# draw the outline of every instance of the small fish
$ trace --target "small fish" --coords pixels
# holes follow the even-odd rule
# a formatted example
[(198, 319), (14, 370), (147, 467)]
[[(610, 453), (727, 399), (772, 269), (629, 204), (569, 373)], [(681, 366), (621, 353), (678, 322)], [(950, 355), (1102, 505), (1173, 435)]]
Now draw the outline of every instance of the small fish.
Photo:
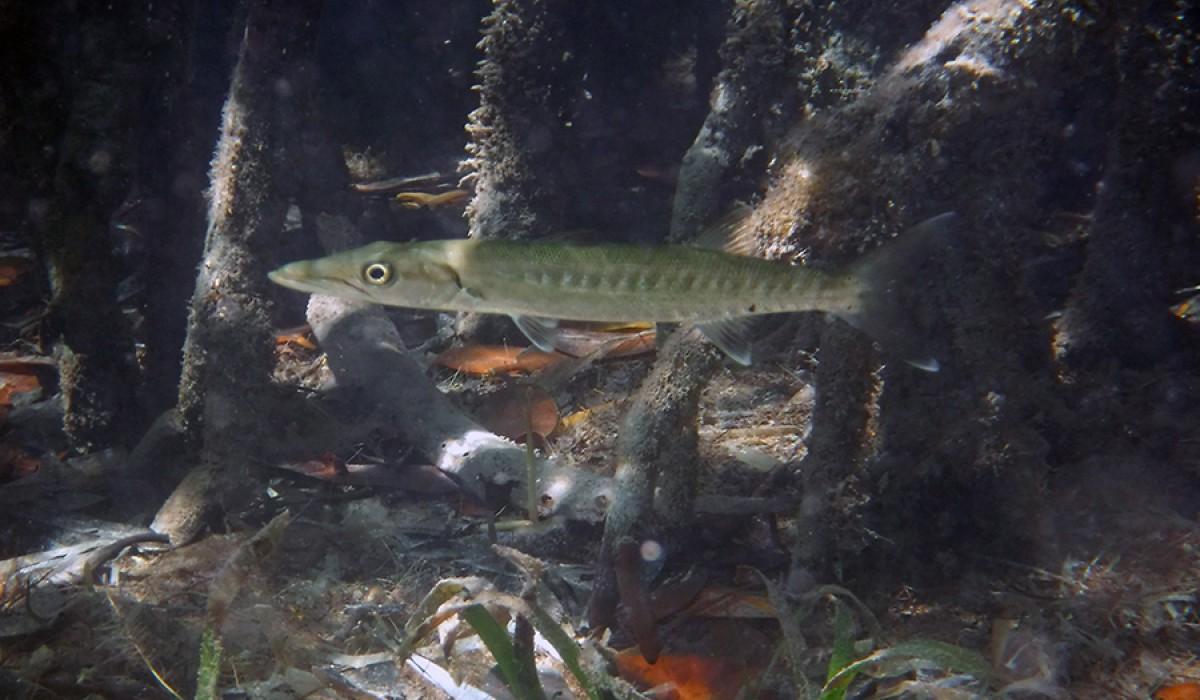
[[(925, 263), (937, 257), (956, 216), (949, 212), (926, 221), (842, 271), (827, 271), (694, 246), (576, 245), (567, 243), (463, 239), (402, 243), (378, 242), (318, 259), (293, 262), (270, 272), (271, 281), (296, 290), (395, 306), (446, 311), (468, 311), (510, 315), (533, 344), (545, 351), (554, 350), (557, 320), (609, 322), (645, 321), (694, 323), (705, 336), (739, 364), (751, 364), (751, 318), (764, 314), (805, 311), (828, 312), (867, 332), (887, 350), (925, 371), (938, 371), (939, 363), (925, 351), (913, 325), (913, 303), (929, 276)], [(726, 248), (741, 251), (745, 246), (734, 240)]]

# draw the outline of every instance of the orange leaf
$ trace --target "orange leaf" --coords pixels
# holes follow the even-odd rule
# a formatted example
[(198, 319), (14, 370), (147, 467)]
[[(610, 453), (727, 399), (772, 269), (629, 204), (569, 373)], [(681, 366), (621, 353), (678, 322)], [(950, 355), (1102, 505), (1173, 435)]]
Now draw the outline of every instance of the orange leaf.
[(629, 337), (616, 344), (607, 352), (606, 357), (615, 358), (633, 356), (654, 351), (656, 347), (656, 332), (652, 330), (629, 334)]
[(41, 385), (37, 375), (31, 371), (26, 371), (27, 368), (13, 368), (0, 371), (0, 405), (11, 405), (13, 395), (37, 390)]
[(1154, 693), (1155, 700), (1200, 700), (1200, 683), (1189, 682), (1177, 684), (1163, 687)]
[(598, 359), (627, 357), (653, 351), (655, 347), (656, 334), (654, 330), (628, 331), (615, 332), (590, 330), (581, 328), (559, 327), (555, 340), (556, 347), (568, 354), (578, 357), (583, 357), (599, 353)]
[(330, 481), (335, 481), (347, 474), (346, 465), (332, 453), (325, 453), (316, 458), (302, 462), (281, 464), (280, 467), (312, 478)]
[(32, 263), (28, 258), (15, 256), (5, 256), (0, 258), (0, 287), (6, 287), (15, 284), (32, 267)]
[(414, 209), (424, 208), (429, 209), (464, 203), (471, 196), (468, 190), (454, 189), (442, 193), (406, 192), (397, 193), (394, 197), (395, 201), (405, 208)]
[(0, 353), (0, 371), (10, 371), (25, 374), (37, 372), (39, 368), (53, 370), (57, 365), (53, 358), (37, 355), (21, 355), (9, 353)]
[(549, 353), (534, 349), (504, 346), (473, 345), (448, 349), (433, 360), (437, 364), (464, 373), (478, 375), (519, 372), (533, 372), (551, 365), (561, 360), (563, 356), (557, 353)]
[(553, 433), (558, 424), (559, 413), (555, 400), (544, 390), (534, 386), (521, 385), (506, 387), (488, 396), (478, 409), (478, 421), (493, 432), (514, 439), (518, 439), (531, 433), (545, 437)]
[(736, 697), (747, 675), (747, 670), (743, 665), (728, 659), (691, 655), (661, 655), (655, 664), (648, 664), (635, 649), (622, 651), (617, 657), (617, 668), (623, 678), (648, 688), (668, 684), (674, 685), (678, 700), (713, 700)]
[(425, 464), (406, 464), (400, 465), (371, 463), (345, 464), (333, 454), (328, 453), (307, 461), (277, 464), (279, 468), (301, 474), (308, 477), (338, 484), (400, 489), (423, 494), (440, 495), (459, 492), (455, 482), (435, 467)]
[(308, 350), (317, 350), (317, 345), (310, 337), (311, 329), (308, 325), (282, 330), (276, 334), (276, 345), (295, 345)]
[(1196, 322), (1200, 321), (1200, 295), (1196, 295), (1169, 308), (1173, 315), (1182, 320), (1192, 322)]
[(609, 401), (587, 408), (581, 409), (564, 417), (560, 421), (560, 427), (564, 430), (570, 430), (602, 413), (618, 407), (618, 401)]
[(459, 516), (484, 519), (493, 519), (496, 515), (495, 509), (484, 503), (480, 502), (468, 497), (464, 497), (459, 504)]
[(36, 472), (40, 467), (40, 460), (22, 449), (13, 445), (0, 445), (0, 479), (7, 480), (20, 478)]

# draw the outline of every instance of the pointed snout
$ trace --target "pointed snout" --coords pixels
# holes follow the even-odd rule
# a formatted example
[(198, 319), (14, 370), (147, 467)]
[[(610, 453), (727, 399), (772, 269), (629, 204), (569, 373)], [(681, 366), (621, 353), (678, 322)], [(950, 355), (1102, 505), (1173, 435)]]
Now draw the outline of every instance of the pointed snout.
[(305, 282), (312, 279), (310, 261), (297, 261), (282, 266), (269, 272), (268, 276), (271, 281), (282, 286), (300, 291), (312, 291), (312, 287)]

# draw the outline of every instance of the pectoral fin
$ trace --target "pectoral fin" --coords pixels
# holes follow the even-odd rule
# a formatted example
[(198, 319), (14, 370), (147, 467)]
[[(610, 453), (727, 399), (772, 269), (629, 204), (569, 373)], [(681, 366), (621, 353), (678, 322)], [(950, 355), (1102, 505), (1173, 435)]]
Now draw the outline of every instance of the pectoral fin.
[(537, 347), (541, 350), (548, 352), (555, 351), (555, 341), (557, 334), (557, 328), (559, 323), (557, 319), (518, 315), (512, 315), (511, 318), (524, 335)]
[(736, 362), (744, 366), (750, 365), (752, 357), (752, 325), (753, 321), (751, 317), (738, 317), (703, 323), (696, 326), (701, 333)]

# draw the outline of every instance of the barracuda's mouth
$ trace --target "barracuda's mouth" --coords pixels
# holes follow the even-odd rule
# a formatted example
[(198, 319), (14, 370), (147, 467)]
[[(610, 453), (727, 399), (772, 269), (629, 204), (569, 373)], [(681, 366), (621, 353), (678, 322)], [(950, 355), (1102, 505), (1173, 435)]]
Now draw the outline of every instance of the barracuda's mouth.
[(288, 288), (297, 289), (301, 289), (301, 281), (294, 278), (289, 272), (289, 264), (268, 272), (268, 278), (275, 283)]
[(358, 295), (367, 295), (367, 292), (352, 281), (341, 276), (324, 276), (314, 274), (308, 261), (300, 261), (282, 266), (268, 273), (268, 277), (272, 282), (297, 291), (311, 293), (337, 295), (339, 288), (344, 286), (352, 290)]

